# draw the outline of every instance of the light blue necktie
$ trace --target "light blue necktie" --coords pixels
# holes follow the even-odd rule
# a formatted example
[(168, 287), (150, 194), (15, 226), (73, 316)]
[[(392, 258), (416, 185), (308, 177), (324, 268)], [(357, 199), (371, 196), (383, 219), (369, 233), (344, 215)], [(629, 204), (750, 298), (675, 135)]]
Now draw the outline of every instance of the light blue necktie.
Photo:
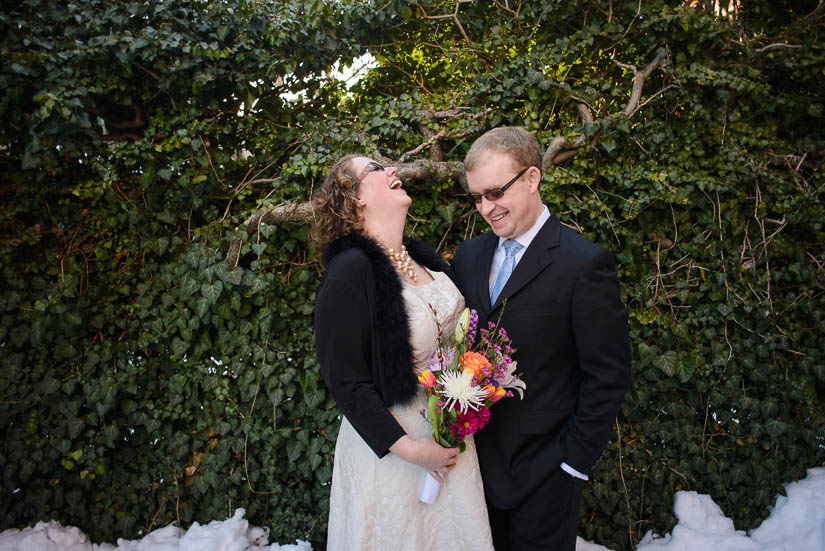
[(516, 254), (524, 247), (514, 239), (508, 239), (504, 241), (505, 258), (499, 271), (492, 290), (490, 304), (495, 304), (497, 298), (515, 268), (516, 262)]

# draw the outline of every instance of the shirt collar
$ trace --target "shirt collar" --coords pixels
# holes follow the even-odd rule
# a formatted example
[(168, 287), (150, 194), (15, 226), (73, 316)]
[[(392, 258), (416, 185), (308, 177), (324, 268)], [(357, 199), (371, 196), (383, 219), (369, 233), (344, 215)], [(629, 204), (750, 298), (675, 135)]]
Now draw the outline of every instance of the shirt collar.
[[(542, 205), (542, 211), (537, 219), (529, 229), (513, 239), (523, 246), (522, 250), (526, 250), (541, 228), (550, 217), (550, 212), (546, 205)], [(502, 248), (506, 239), (500, 237), (498, 243), (497, 250)]]

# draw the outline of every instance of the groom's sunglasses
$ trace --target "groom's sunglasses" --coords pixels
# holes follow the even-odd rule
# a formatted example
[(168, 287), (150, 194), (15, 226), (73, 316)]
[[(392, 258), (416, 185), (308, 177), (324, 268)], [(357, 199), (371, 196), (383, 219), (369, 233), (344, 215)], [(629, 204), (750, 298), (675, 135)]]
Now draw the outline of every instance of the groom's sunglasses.
[(531, 167), (526, 167), (519, 172), (509, 181), (503, 187), (491, 189), (481, 194), (468, 193), (468, 198), (477, 204), (481, 203), (482, 197), (490, 201), (494, 201), (500, 199), (507, 190)]

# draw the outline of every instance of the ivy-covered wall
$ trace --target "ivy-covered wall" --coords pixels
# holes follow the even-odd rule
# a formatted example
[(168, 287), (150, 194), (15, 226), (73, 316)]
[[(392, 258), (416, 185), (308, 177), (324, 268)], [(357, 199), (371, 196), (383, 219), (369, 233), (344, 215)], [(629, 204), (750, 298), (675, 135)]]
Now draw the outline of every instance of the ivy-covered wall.
[[(356, 150), (400, 165), (413, 201), (407, 229), (437, 246), (447, 259), (460, 241), (487, 229), (461, 195), (460, 161), (475, 136), (499, 124), (525, 125), (548, 147), (563, 144), (545, 172), (543, 199), (562, 221), (615, 252), (631, 321), (634, 385), (617, 420), (615, 436), (584, 495), (580, 534), (616, 549), (631, 548), (646, 531), (669, 532), (674, 490), (709, 493), (742, 530), (759, 524), (784, 483), (825, 462), (825, 280), (823, 84), (825, 59), (819, 46), (824, 5), (814, 0), (794, 9), (769, 1), (741, 5), (733, 18), (683, 2), (473, 2), (359, 2), (91, 2), (62, 4), (29, 0), (13, 2), (0, 15), (0, 168), (0, 434), (0, 530), (50, 518), (81, 527), (96, 541), (130, 537), (171, 522), (209, 521), (244, 506), (251, 522), (270, 526), (276, 542), (305, 538), (322, 549), (338, 413), (319, 376), (312, 336), (313, 293), (321, 272), (300, 208), (336, 156)], [(351, 90), (330, 71), (336, 61), (346, 65), (368, 51), (375, 59), (367, 75)], [(633, 104), (635, 81), (643, 91)]]

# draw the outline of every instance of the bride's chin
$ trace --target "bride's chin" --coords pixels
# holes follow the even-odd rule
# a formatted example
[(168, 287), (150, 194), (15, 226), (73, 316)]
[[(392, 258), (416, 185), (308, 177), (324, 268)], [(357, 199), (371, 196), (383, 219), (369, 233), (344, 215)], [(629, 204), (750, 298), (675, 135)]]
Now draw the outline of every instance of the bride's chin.
[(399, 206), (398, 211), (403, 213), (405, 217), (412, 202), (411, 198), (409, 196), (405, 196), (405, 198), (397, 203)]

